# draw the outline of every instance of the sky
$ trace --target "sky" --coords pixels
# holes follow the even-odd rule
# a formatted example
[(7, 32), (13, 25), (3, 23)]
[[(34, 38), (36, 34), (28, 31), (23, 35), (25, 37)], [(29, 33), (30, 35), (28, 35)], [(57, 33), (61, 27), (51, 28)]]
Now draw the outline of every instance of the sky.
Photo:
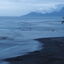
[(31, 12), (36, 12), (47, 13), (60, 10), (64, 5), (64, 0), (0, 0), (0, 16), (19, 16), (27, 14)]

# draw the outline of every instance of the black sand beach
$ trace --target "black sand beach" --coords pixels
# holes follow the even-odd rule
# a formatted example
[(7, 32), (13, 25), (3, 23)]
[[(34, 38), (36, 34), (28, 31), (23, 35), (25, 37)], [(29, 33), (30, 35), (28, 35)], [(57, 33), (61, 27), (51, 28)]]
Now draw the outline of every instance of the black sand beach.
[[(21, 56), (12, 58), (5, 59), (3, 60), (11, 63), (9, 64), (64, 64), (64, 37), (54, 37), (50, 38), (45, 38), (33, 39), (35, 40), (41, 42), (39, 43), (44, 43), (44, 45), (43, 45), (41, 50), (40, 51), (36, 51), (28, 54), (28, 55)], [(43, 49), (43, 47), (44, 47), (44, 48)]]

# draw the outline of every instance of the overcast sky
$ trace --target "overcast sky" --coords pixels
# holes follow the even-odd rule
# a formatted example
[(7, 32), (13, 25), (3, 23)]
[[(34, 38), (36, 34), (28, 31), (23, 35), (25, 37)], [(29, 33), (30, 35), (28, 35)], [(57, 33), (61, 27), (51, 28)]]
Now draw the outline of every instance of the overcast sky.
[(64, 0), (0, 0), (0, 16), (18, 16), (26, 14), (30, 12), (36, 11), (34, 12), (40, 12), (44, 13), (51, 12), (57, 10), (57, 11), (61, 9), (62, 6), (63, 8), (64, 4)]

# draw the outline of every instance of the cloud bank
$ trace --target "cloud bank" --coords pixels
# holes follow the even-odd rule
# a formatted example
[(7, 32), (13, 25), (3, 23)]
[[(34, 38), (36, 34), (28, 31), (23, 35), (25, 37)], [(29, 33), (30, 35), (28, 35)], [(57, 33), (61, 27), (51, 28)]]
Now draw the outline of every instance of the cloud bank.
[(31, 12), (35, 11), (36, 12), (47, 13), (60, 10), (64, 5), (64, 0), (50, 0), (52, 1), (48, 0), (43, 1), (45, 0), (0, 0), (0, 15), (3, 16), (17, 16), (24, 15)]

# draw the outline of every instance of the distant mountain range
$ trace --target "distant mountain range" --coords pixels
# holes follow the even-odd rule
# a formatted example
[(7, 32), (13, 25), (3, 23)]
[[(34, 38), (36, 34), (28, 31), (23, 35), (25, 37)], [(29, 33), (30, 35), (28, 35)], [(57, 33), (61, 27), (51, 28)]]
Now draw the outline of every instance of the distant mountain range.
[(32, 12), (26, 15), (20, 17), (25, 18), (34, 18), (41, 17), (39, 18), (44, 17), (51, 17), (58, 16), (63, 17), (64, 15), (64, 6), (61, 10), (48, 13), (43, 14), (43, 13), (36, 12)]

